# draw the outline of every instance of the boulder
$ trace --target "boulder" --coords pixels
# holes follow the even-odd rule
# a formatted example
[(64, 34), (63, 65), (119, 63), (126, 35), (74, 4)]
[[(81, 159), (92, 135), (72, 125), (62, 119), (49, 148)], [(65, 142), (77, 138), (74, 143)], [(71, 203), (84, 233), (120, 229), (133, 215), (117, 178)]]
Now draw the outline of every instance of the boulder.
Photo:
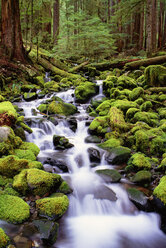
[(121, 176), (119, 172), (117, 170), (111, 169), (104, 169), (100, 170), (96, 170), (96, 173), (102, 177), (107, 183), (116, 183), (120, 181), (121, 180)]
[(70, 143), (68, 139), (63, 136), (55, 135), (53, 137), (53, 143), (56, 149), (63, 149), (61, 150), (65, 149), (72, 148), (74, 145)]
[(153, 192), (154, 196), (156, 196), (165, 206), (166, 204), (166, 192), (165, 194), (166, 190), (166, 176), (163, 176), (160, 180), (159, 185), (155, 188)]
[(15, 224), (21, 223), (25, 221), (29, 218), (30, 214), (30, 209), (29, 205), (20, 198), (16, 196), (7, 195), (3, 194), (4, 195), (0, 195), (0, 219)]
[(145, 194), (139, 190), (135, 188), (128, 188), (127, 191), (128, 196), (131, 201), (136, 205), (137, 208), (138, 206), (138, 209), (143, 210), (145, 210), (143, 211), (147, 210), (148, 206), (148, 200)]
[(0, 248), (2, 248), (7, 247), (7, 246), (9, 242), (9, 238), (5, 233), (1, 227), (0, 230)]
[(128, 165), (133, 165), (134, 167), (135, 168), (139, 170), (140, 169), (149, 169), (151, 168), (151, 164), (149, 158), (147, 157), (142, 153), (134, 153), (136, 154), (132, 155), (128, 162)]
[(88, 136), (85, 138), (85, 142), (88, 143), (100, 143), (101, 142), (101, 138), (98, 138), (100, 137), (93, 135), (89, 135), (91, 136)]
[(77, 102), (83, 103), (87, 102), (90, 98), (91, 96), (95, 95), (97, 91), (96, 84), (89, 82), (82, 82), (80, 85), (75, 88), (75, 97)]
[(131, 152), (131, 150), (129, 148), (121, 146), (119, 146), (114, 148), (113, 148), (109, 150), (106, 154), (105, 160), (110, 164), (116, 165), (114, 164), (119, 165), (125, 163), (129, 159)]
[(67, 116), (75, 114), (77, 111), (77, 107), (72, 104), (68, 103), (65, 103), (61, 100), (57, 99), (53, 101), (48, 105), (48, 113), (51, 114), (55, 114)]
[(37, 99), (37, 94), (34, 92), (30, 93), (24, 93), (23, 97), (25, 101), (31, 101)]
[(142, 170), (138, 172), (132, 177), (131, 181), (132, 179), (132, 182), (139, 184), (150, 183), (151, 181), (152, 174), (148, 171), (144, 170)]
[(76, 132), (77, 128), (77, 119), (74, 117), (70, 117), (66, 119), (68, 120), (67, 121), (70, 129), (74, 132)]
[(166, 76), (166, 67), (165, 67), (161, 65), (151, 65), (146, 68), (144, 73), (145, 77), (146, 84), (149, 86), (156, 87), (160, 87), (165, 86)]
[(101, 159), (99, 150), (96, 149), (92, 147), (90, 147), (89, 149), (88, 147), (89, 158), (91, 162), (100, 162)]

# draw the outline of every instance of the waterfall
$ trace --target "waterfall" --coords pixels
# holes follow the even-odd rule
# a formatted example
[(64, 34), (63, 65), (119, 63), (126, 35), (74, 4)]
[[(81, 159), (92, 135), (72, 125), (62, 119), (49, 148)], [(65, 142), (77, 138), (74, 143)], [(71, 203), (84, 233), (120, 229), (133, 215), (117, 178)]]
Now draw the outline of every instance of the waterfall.
[[(52, 247), (61, 248), (141, 248), (164, 248), (166, 244), (166, 238), (160, 229), (160, 217), (155, 213), (146, 213), (138, 210), (128, 198), (127, 194), (123, 187), (120, 183), (116, 184), (107, 183), (95, 173), (96, 168), (105, 168), (107, 164), (104, 158), (103, 152), (94, 144), (85, 143), (85, 139), (88, 135), (86, 122), (89, 118), (84, 104), (77, 106), (79, 111), (75, 116), (77, 123), (77, 129), (74, 133), (70, 128), (66, 120), (61, 118), (56, 126), (48, 120), (43, 118), (43, 116), (39, 113), (34, 117), (32, 109), (36, 109), (42, 100), (35, 101), (26, 103), (27, 102), (18, 103), (19, 107), (23, 107), (25, 114), (25, 118), (31, 118), (31, 126), (33, 133), (27, 136), (27, 140), (38, 145), (41, 150), (37, 160), (44, 162), (48, 158), (55, 159), (60, 158), (68, 166), (69, 172), (61, 173), (62, 177), (67, 180), (74, 192), (69, 195), (70, 203), (68, 211), (62, 218), (60, 226), (60, 234), (57, 241)], [(75, 146), (65, 151), (54, 150), (52, 139), (54, 134), (65, 136)], [(89, 158), (88, 149), (89, 147), (98, 149), (102, 157), (101, 161), (95, 168), (91, 168), (91, 163)], [(56, 95), (66, 101), (74, 103), (73, 90), (69, 90), (62, 93), (57, 93)], [(104, 97), (102, 89), (102, 81), (97, 81), (99, 88), (99, 94), (94, 98), (97, 99)], [(117, 197), (117, 200), (110, 200)]]

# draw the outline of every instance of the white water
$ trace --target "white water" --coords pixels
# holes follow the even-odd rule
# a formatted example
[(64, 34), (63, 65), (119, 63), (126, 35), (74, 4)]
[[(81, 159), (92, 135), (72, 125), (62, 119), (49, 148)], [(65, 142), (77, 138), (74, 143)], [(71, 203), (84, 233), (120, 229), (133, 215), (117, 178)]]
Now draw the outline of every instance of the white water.
[[(78, 106), (79, 114), (76, 115), (78, 127), (75, 134), (69, 127), (65, 119), (59, 119), (58, 125), (54, 126), (50, 121), (46, 120), (39, 122), (35, 120), (43, 118), (41, 114), (37, 114), (37, 116), (33, 116), (31, 109), (35, 109), (42, 102), (40, 100), (29, 103), (24, 102), (19, 104), (25, 110), (25, 116), (32, 119), (32, 124), (33, 134), (28, 135), (28, 141), (33, 142), (42, 149), (38, 157), (39, 161), (51, 157), (61, 158), (68, 165), (69, 173), (61, 174), (64, 179), (68, 181), (74, 192), (69, 196), (70, 200), (70, 205), (68, 211), (62, 219), (60, 234), (58, 239), (53, 247), (60, 248), (141, 248), (162, 248), (166, 247), (166, 238), (160, 229), (160, 219), (158, 215), (154, 213), (146, 213), (138, 211), (135, 207), (129, 200), (126, 192), (123, 188), (121, 184), (106, 184), (95, 172), (96, 169), (90, 167), (90, 162), (87, 150), (90, 146), (96, 148), (95, 144), (88, 144), (84, 142), (86, 136), (88, 136), (86, 122), (88, 115), (86, 114), (85, 105)], [(74, 144), (74, 147), (63, 152), (54, 149), (52, 138), (54, 134), (61, 135), (69, 138), (70, 142)], [(61, 97), (68, 102), (74, 101), (72, 90), (62, 93), (58, 93), (57, 96)], [(104, 159), (105, 158), (101, 150), (102, 164), (99, 164), (100, 168), (104, 168), (108, 165)], [(114, 193), (116, 193), (117, 201), (111, 201), (110, 199)], [(104, 94), (100, 91), (99, 95)]]

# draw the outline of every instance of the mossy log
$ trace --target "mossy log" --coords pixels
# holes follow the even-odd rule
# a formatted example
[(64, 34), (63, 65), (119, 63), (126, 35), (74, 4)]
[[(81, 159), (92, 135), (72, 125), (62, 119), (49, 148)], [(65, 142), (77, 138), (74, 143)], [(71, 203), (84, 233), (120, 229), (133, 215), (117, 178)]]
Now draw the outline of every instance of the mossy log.
[(59, 59), (53, 57), (49, 57), (45, 55), (42, 54), (41, 56), (42, 58), (47, 60), (53, 65), (62, 70), (67, 71), (68, 71), (68, 68), (66, 64), (64, 63)]
[(135, 61), (134, 61), (126, 63), (125, 67), (127, 68), (125, 69), (133, 70), (137, 69), (141, 66), (147, 66), (152, 65), (161, 64), (166, 62), (166, 56), (160, 56), (152, 58), (151, 58)]
[(70, 69), (69, 72), (72, 73), (78, 71), (83, 68), (83, 67), (89, 63), (89, 61), (86, 61)]
[[(150, 89), (149, 87), (147, 91), (158, 93), (161, 92), (166, 93), (166, 87), (151, 87)], [(146, 91), (145, 90), (145, 92), (146, 92)]]
[(38, 63), (44, 67), (45, 69), (54, 73), (63, 77), (65, 77), (69, 78), (69, 77), (74, 79), (78, 78), (78, 76), (71, 73), (69, 73), (56, 67), (51, 63), (47, 60), (43, 58), (39, 57), (38, 59)]
[(137, 60), (141, 60), (139, 59), (133, 59), (129, 60), (123, 59), (124, 60), (120, 59), (122, 60), (116, 60), (110, 61), (99, 63), (93, 63), (87, 66), (85, 66), (85, 68), (86, 70), (89, 66), (94, 67), (98, 70), (100, 71), (109, 70), (110, 68), (114, 68), (112, 69), (117, 68), (122, 69), (125, 65), (126, 63), (133, 62), (133, 61), (136, 62)]

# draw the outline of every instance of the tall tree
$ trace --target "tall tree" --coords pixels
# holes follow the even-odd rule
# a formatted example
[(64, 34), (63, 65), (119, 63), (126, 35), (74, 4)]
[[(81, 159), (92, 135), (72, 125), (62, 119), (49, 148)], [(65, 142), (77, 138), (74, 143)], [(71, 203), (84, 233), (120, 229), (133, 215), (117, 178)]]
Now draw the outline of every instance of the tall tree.
[(27, 57), (23, 44), (21, 30), (20, 19), (19, 0), (1, 0), (1, 13), (2, 25), (1, 42), (3, 46), (5, 49), (6, 54), (11, 58), (9, 59), (16, 59), (21, 61), (24, 62), (26, 61)]
[(59, 32), (59, 24), (60, 18), (59, 20), (60, 15), (59, 2), (59, 0), (54, 0), (53, 11), (53, 33), (54, 43), (57, 44)]

